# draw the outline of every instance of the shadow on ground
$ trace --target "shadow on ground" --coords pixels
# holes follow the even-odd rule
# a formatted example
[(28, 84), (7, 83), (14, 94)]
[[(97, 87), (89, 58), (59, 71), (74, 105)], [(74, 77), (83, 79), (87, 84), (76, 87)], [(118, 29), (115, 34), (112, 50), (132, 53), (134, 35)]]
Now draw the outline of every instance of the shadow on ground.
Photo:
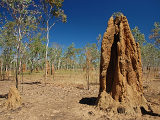
[(78, 102), (81, 104), (94, 105), (96, 105), (96, 102), (97, 98), (95, 97), (91, 97), (89, 98), (83, 98)]
[(1, 96), (0, 94), (0, 98), (7, 98), (8, 96), (8, 94), (2, 94)]
[(152, 111), (146, 111), (144, 107), (140, 107), (141, 111), (142, 114), (145, 115), (157, 116), (160, 117), (160, 114), (155, 113)]
[(41, 82), (24, 82), (20, 84), (26, 84), (30, 85), (37, 84), (41, 84)]
[(0, 79), (0, 81), (12, 81), (12, 79)]

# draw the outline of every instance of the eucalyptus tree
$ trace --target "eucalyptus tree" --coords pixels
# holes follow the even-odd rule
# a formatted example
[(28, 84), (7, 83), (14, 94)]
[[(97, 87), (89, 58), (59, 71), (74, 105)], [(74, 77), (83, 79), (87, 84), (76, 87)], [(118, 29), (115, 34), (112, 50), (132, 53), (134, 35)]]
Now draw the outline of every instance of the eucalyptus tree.
[(98, 50), (101, 44), (102, 36), (100, 33), (96, 39), (97, 39), (97, 48)]
[(83, 66), (85, 62), (85, 57), (84, 50), (81, 48), (76, 48), (75, 51), (75, 55), (76, 53), (75, 58), (75, 68), (77, 69), (81, 69)]
[(2, 8), (3, 6), (4, 11), (3, 11), (6, 17), (7, 17), (16, 23), (14, 27), (14, 33), (16, 37), (17, 48), (16, 49), (16, 60), (17, 58), (16, 65), (16, 86), (18, 89), (18, 73), (20, 57), (21, 48), (22, 44), (24, 44), (28, 42), (27, 40), (28, 40), (27, 38), (29, 35), (31, 31), (30, 30), (36, 29), (36, 22), (35, 15), (39, 12), (35, 9), (34, 9), (36, 6), (32, 0), (1, 0), (0, 5)]
[(80, 54), (78, 57), (78, 62), (80, 70), (81, 69), (83, 68), (86, 62), (85, 59), (85, 50), (83, 49), (81, 49), (79, 54)]
[(85, 46), (85, 50), (90, 51), (91, 59), (91, 64), (95, 67), (93, 68), (98, 68), (98, 67), (100, 63), (100, 51), (98, 49), (96, 44), (94, 43), (90, 44), (88, 44)]
[(50, 30), (54, 27), (54, 26), (57, 22), (62, 21), (62, 22), (66, 22), (67, 18), (68, 17), (64, 14), (64, 10), (62, 10), (62, 7), (64, 0), (40, 0), (42, 5), (42, 7), (44, 9), (41, 9), (41, 6), (40, 8), (42, 12), (40, 13), (42, 13), (41, 16), (41, 20), (42, 20), (44, 24), (42, 25), (45, 25), (46, 31), (46, 37), (47, 41), (46, 46), (46, 57), (45, 55), (46, 62), (45, 75), (47, 75), (47, 65), (48, 59), (47, 61), (48, 57), (48, 50), (49, 40), (50, 42), (49, 37)]
[(35, 68), (38, 68), (43, 61), (45, 51), (45, 47), (44, 42), (47, 40), (43, 37), (42, 37), (41, 33), (38, 33), (38, 34), (34, 36), (34, 37), (30, 39), (30, 42), (28, 46), (28, 54), (29, 52), (28, 56), (28, 60), (30, 61), (27, 61), (31, 64), (29, 64), (30, 66), (31, 74), (32, 72)]
[(159, 62), (158, 63), (159, 53), (158, 55), (159, 51), (157, 46), (156, 48), (155, 45), (158, 45), (158, 26), (159, 25), (155, 24), (156, 27), (152, 31), (153, 34), (149, 37), (153, 39), (154, 39), (154, 35), (155, 37), (155, 42), (150, 42), (150, 44), (148, 40), (148, 43), (145, 39), (145, 35), (141, 33), (138, 27), (136, 26), (133, 30), (132, 28), (132, 33), (135, 39), (135, 41), (139, 43), (141, 50), (142, 60), (143, 68), (146, 67), (148, 68), (157, 66)]
[[(142, 59), (143, 69), (145, 67), (146, 63), (145, 64), (146, 60), (144, 59), (146, 59), (145, 55), (146, 55), (145, 51), (146, 53), (146, 47), (144, 47), (145, 43), (147, 43), (145, 39), (145, 35), (141, 33), (138, 27), (136, 25), (134, 29), (132, 29), (132, 33), (134, 38), (137, 43), (138, 41), (141, 51)], [(147, 48), (148, 48), (148, 47), (147, 46)]]
[(145, 35), (141, 33), (138, 27), (136, 26), (133, 30), (132, 28), (132, 33), (134, 37), (135, 41), (139, 43), (141, 50), (144, 44), (145, 42), (146, 44)]
[[(53, 43), (51, 47), (49, 47), (49, 50), (48, 55), (50, 60), (51, 66), (57, 69), (60, 69), (60, 65), (62, 61), (62, 49), (60, 45), (59, 47), (59, 45), (54, 43), (54, 45)], [(50, 72), (53, 73), (53, 71)]]
[(3, 59), (3, 64), (6, 71), (9, 69), (11, 69), (11, 66), (10, 66), (13, 61), (14, 61), (14, 57), (16, 48), (16, 36), (15, 36), (13, 31), (14, 31), (15, 22), (9, 21), (9, 22), (5, 24), (2, 28), (1, 30), (0, 28), (0, 45), (2, 53), (0, 54), (3, 56), (1, 56)]
[(5, 17), (3, 12), (0, 12), (0, 25), (2, 25), (7, 21), (6, 17)]
[(153, 63), (154, 52), (155, 50), (154, 49), (154, 45), (150, 43), (147, 43), (144, 47), (143, 49), (144, 51), (143, 59), (144, 57), (143, 62), (144, 66), (150, 67)]
[(3, 21), (1, 17), (2, 17), (1, 12), (0, 15), (0, 23), (1, 25)]
[(159, 22), (155, 22), (154, 25), (154, 29), (152, 29), (152, 34), (150, 35), (150, 39), (153, 39), (154, 41), (155, 46), (159, 48), (160, 50), (160, 23)]
[(65, 52), (64, 55), (67, 69), (75, 68), (74, 67), (75, 59), (76, 53), (76, 49), (74, 43), (73, 43), (69, 46), (68, 47)]
[(154, 24), (154, 28), (151, 30), (151, 34), (149, 38), (154, 41), (153, 42), (153, 43), (155, 47), (154, 56), (154, 62), (155, 62), (154, 66), (158, 67), (156, 68), (160, 67), (160, 23), (159, 22), (155, 22)]
[(154, 76), (155, 78), (158, 71), (157, 70), (159, 69), (160, 65), (160, 50), (153, 45), (155, 44), (150, 43), (146, 43), (148, 44), (144, 45), (143, 50), (144, 51), (143, 55), (144, 53), (143, 58), (143, 66), (146, 66), (147, 70), (146, 68), (147, 71), (144, 71), (148, 73), (147, 74), (146, 78), (147, 80), (150, 75), (151, 71), (154, 72)]

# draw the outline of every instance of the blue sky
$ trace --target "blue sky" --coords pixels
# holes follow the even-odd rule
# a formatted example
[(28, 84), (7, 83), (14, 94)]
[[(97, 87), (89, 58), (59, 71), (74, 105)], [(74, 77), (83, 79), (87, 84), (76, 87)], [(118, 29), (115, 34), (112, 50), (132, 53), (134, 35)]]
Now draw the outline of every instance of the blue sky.
[(145, 34), (146, 40), (150, 40), (148, 38), (151, 30), (155, 21), (160, 22), (160, 0), (64, 0), (64, 4), (63, 8), (68, 17), (67, 22), (68, 23), (57, 23), (52, 29), (50, 33), (50, 43), (55, 42), (65, 47), (69, 46), (73, 41), (74, 43), (77, 48), (85, 46), (88, 43), (96, 43), (96, 37), (97, 37), (99, 33), (103, 35), (106, 29), (108, 20), (113, 13), (119, 11), (123, 13), (127, 18), (129, 22), (131, 29), (132, 29), (136, 26), (138, 26), (141, 32)]

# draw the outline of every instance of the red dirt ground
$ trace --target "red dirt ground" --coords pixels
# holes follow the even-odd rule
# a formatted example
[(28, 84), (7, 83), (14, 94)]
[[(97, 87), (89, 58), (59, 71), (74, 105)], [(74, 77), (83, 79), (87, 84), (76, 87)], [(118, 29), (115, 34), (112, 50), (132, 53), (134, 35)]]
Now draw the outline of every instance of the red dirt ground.
[[(153, 113), (147, 113), (142, 116), (134, 116), (122, 114), (106, 113), (108, 112), (100, 110), (93, 104), (95, 103), (99, 88), (95, 84), (94, 86), (90, 86), (90, 90), (85, 89), (86, 87), (81, 84), (61, 81), (61, 80), (57, 78), (54, 80), (48, 80), (46, 85), (42, 84), (43, 77), (33, 76), (31, 77), (24, 77), (24, 84), (20, 84), (19, 90), (23, 101), (23, 103), (21, 107), (15, 110), (6, 110), (2, 107), (5, 100), (5, 94), (7, 94), (9, 90), (10, 86), (15, 84), (14, 81), (8, 80), (10, 81), (0, 81), (0, 120), (126, 120), (150, 120), (155, 119), (160, 120), (160, 79), (155, 79), (145, 82), (144, 83), (144, 94), (146, 98), (151, 104), (152, 110), (153, 108)], [(23, 91), (21, 90), (23, 86)]]

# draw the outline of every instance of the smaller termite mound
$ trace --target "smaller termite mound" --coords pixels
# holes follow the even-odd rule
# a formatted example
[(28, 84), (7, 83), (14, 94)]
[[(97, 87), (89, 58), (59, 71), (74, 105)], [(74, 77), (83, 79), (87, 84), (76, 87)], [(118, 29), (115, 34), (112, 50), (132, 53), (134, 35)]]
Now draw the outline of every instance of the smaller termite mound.
[(20, 95), (19, 92), (15, 86), (12, 86), (9, 91), (8, 96), (8, 97), (5, 103), (5, 107), (8, 109), (15, 109), (20, 107), (22, 103), (22, 100)]
[(108, 27), (103, 37), (101, 49), (100, 75), (100, 87), (99, 96), (97, 101), (100, 108), (107, 110), (109, 109), (115, 112), (120, 113), (125, 113), (134, 114), (141, 113), (141, 109), (142, 107), (148, 110), (148, 104), (146, 100), (143, 95), (142, 75), (142, 71), (141, 56), (139, 44), (135, 42), (129, 26), (127, 18), (123, 15), (121, 15), (114, 18), (113, 16), (109, 19), (108, 23)]

